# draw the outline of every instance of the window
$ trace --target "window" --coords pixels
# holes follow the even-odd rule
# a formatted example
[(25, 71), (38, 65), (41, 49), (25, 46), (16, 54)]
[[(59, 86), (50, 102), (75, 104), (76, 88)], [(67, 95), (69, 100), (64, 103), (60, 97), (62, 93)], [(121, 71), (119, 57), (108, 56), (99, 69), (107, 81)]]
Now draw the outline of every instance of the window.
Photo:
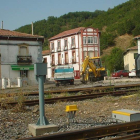
[(72, 63), (75, 63), (76, 61), (76, 55), (74, 50), (72, 53)]
[(88, 56), (91, 57), (89, 58), (94, 57), (94, 52), (93, 51), (89, 51), (88, 54)]
[(86, 37), (84, 35), (83, 40), (83, 44), (86, 44)]
[(93, 37), (88, 37), (88, 44), (93, 44)]
[(67, 47), (67, 39), (65, 39), (64, 42), (64, 47)]
[(95, 57), (99, 56), (98, 55), (98, 51), (95, 51)]
[(65, 63), (68, 64), (68, 53), (65, 53)]
[(72, 46), (75, 46), (75, 38), (73, 37), (72, 36), (71, 41)]
[(52, 65), (55, 65), (55, 59), (53, 54), (52, 57)]
[(54, 42), (51, 42), (51, 50), (54, 51)]
[(61, 54), (58, 54), (58, 64), (61, 64)]
[(52, 77), (54, 77), (54, 67), (52, 70)]
[(43, 63), (47, 63), (47, 58), (44, 58), (44, 59)]
[(98, 43), (97, 38), (97, 36), (94, 36), (94, 44), (97, 44)]
[(84, 60), (87, 55), (87, 51), (85, 51), (83, 52), (84, 58)]
[(60, 41), (58, 41), (57, 46), (58, 51), (60, 51), (61, 50)]
[(28, 70), (20, 70), (20, 77), (24, 78), (22, 77), (28, 77)]
[(28, 55), (27, 46), (20, 46), (20, 56), (27, 56)]
[(137, 57), (138, 53), (134, 53), (134, 59)]

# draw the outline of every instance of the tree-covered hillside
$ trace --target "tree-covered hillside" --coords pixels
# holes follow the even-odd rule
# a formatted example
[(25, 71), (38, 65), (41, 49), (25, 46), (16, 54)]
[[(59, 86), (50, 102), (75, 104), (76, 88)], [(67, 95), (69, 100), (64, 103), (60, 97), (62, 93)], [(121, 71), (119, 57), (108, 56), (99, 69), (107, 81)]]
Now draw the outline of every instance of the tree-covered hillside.
[[(89, 26), (93, 23), (91, 22), (90, 21), (94, 19), (99, 15), (105, 12), (103, 11), (96, 10), (95, 12), (75, 12), (66, 14), (57, 18), (58, 17), (51, 16), (47, 18), (49, 19), (44, 19), (40, 21), (35, 22), (34, 25), (34, 34), (37, 35), (41, 35), (45, 37), (45, 42), (43, 47), (44, 49), (48, 49), (48, 39), (57, 34), (63, 31), (79, 27), (84, 26)], [(17, 31), (31, 34), (31, 25), (25, 25), (15, 30)]]
[[(45, 36), (45, 40), (44, 44), (43, 49), (49, 49), (48, 46), (48, 39), (57, 34), (63, 31), (71, 29), (78, 27), (89, 27), (98, 28), (101, 32), (101, 51), (109, 47), (114, 46), (115, 46), (115, 38), (125, 34), (129, 34), (134, 36), (139, 35), (140, 35), (140, 0), (128, 0), (130, 1), (124, 3), (117, 6), (112, 9), (109, 8), (107, 11), (103, 11), (97, 10), (93, 12), (87, 12), (89, 11), (83, 12), (71, 12), (67, 14), (57, 17), (52, 16), (48, 17), (48, 19), (41, 20), (34, 23), (34, 34), (39, 35)], [(31, 33), (31, 25), (25, 25), (15, 30), (20, 32)], [(133, 40), (129, 47), (133, 46), (134, 45), (135, 45)]]
[[(84, 27), (92, 27), (100, 29), (102, 31), (101, 42), (101, 50), (105, 49), (109, 46), (113, 46), (115, 43), (114, 39), (118, 36), (121, 35), (126, 34), (124, 33), (132, 34), (135, 36), (140, 34), (140, 6), (140, 0), (128, 0), (130, 1), (124, 3), (117, 6), (112, 9), (109, 8), (108, 11), (101, 11), (97, 10), (94, 12), (71, 12), (67, 14), (57, 17), (51, 16), (46, 19), (39, 21), (35, 22), (34, 25), (34, 34), (41, 35), (45, 37), (44, 49), (48, 48), (48, 38), (49, 38), (63, 31), (83, 26)], [(31, 25), (25, 25), (15, 30), (20, 32), (31, 33)]]

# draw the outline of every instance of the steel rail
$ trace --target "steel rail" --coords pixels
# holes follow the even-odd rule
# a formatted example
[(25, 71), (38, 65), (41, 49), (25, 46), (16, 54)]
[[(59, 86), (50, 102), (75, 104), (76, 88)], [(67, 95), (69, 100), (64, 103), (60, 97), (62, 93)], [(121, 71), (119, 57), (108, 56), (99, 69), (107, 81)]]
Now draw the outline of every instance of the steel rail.
[(122, 134), (126, 136), (119, 136), (116, 138), (112, 138), (108, 140), (127, 140), (134, 139), (138, 137), (140, 137), (140, 133), (130, 134), (124, 133), (126, 134)]
[[(123, 88), (129, 88), (140, 87), (140, 84), (133, 84), (129, 85), (125, 85), (111, 86), (106, 86), (94, 87), (80, 88), (66, 89), (60, 90), (56, 90), (44, 91), (44, 94), (51, 94), (55, 93), (53, 94), (58, 93), (66, 93), (79, 92), (86, 91), (90, 93), (94, 91), (99, 91), (99, 92), (112, 89), (115, 90)], [(38, 95), (39, 92), (37, 91), (32, 92), (22, 93), (26, 96), (27, 94), (27, 96), (32, 95), (30, 96), (37, 95)], [(14, 95), (16, 96), (19, 94), (17, 93), (8, 93), (8, 95), (9, 97)]]
[[(134, 89), (132, 90), (126, 90), (116, 91), (104, 92), (91, 94), (83, 95), (79, 95), (64, 97), (60, 97), (48, 99), (45, 99), (45, 104), (51, 104), (59, 102), (74, 101), (79, 101), (87, 99), (90, 99), (97, 98), (109, 95), (114, 96), (118, 96), (128, 94), (129, 92), (133, 93), (131, 92), (136, 92), (137, 90), (138, 89)], [(24, 100), (23, 105), (30, 106), (37, 105), (39, 104), (39, 100), (27, 100), (29, 101), (25, 101)], [(9, 102), (11, 103), (7, 103), (7, 105), (13, 105), (11, 106), (18, 104), (18, 102)]]
[(128, 132), (132, 131), (130, 132), (135, 132), (140, 130), (140, 121), (134, 121), (136, 122), (131, 122), (120, 124), (113, 125), (101, 127), (86, 129), (82, 130), (70, 131), (71, 132), (58, 133), (47, 135), (37, 137), (27, 138), (23, 140), (73, 140), (86, 139), (93, 138), (91, 139), (102, 138), (108, 136), (118, 135), (119, 134)]

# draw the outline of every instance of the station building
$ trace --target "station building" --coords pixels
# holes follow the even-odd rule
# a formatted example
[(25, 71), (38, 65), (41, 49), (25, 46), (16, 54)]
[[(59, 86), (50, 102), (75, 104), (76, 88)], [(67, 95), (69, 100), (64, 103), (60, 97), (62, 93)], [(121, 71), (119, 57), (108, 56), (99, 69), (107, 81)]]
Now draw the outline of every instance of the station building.
[(44, 37), (42, 36), (33, 35), (19, 32), (2, 29), (0, 29), (0, 79), (4, 78), (11, 79), (11, 81), (16, 81), (17, 76), (18, 77), (21, 77), (23, 82), (27, 82), (28, 84), (32, 84), (37, 83), (36, 80), (34, 73), (34, 66), (33, 64), (38, 62), (42, 62), (42, 45), (44, 41)]

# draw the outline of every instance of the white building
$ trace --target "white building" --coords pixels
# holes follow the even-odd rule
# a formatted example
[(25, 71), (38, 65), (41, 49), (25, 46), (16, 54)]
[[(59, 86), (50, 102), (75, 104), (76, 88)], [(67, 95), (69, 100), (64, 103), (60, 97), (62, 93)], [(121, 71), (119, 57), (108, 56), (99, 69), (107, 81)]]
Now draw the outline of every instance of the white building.
[(51, 63), (50, 50), (44, 50), (43, 52), (42, 50), (42, 54), (44, 59), (44, 61), (42, 62), (47, 63), (47, 73), (46, 77), (47, 79), (51, 79)]
[(138, 47), (136, 46), (129, 48), (123, 53), (124, 57), (124, 69), (127, 70), (132, 71), (130, 70), (135, 69), (135, 58), (137, 57), (138, 51)]
[(11, 81), (16, 79), (17, 77), (21, 77), (23, 80), (23, 82), (26, 82), (27, 80), (28, 84), (32, 84), (37, 83), (35, 78), (34, 71), (34, 66), (33, 64), (38, 62), (42, 62), (42, 45), (44, 41), (44, 37), (42, 36), (33, 35), (29, 34), (21, 33), (18, 32), (1, 29), (0, 30), (0, 73), (0, 78), (10, 78), (11, 80)]
[(84, 60), (85, 56), (93, 57), (100, 56), (100, 33), (98, 29), (90, 28), (91, 27), (86, 28), (84, 27), (80, 27), (70, 30), (68, 30), (56, 35), (49, 39), (50, 44), (51, 62), (51, 76), (49, 77), (53, 77), (54, 75), (54, 70), (55, 66), (62, 65), (73, 65), (75, 73), (75, 79), (79, 79), (80, 77), (80, 71), (82, 67), (82, 63)]

